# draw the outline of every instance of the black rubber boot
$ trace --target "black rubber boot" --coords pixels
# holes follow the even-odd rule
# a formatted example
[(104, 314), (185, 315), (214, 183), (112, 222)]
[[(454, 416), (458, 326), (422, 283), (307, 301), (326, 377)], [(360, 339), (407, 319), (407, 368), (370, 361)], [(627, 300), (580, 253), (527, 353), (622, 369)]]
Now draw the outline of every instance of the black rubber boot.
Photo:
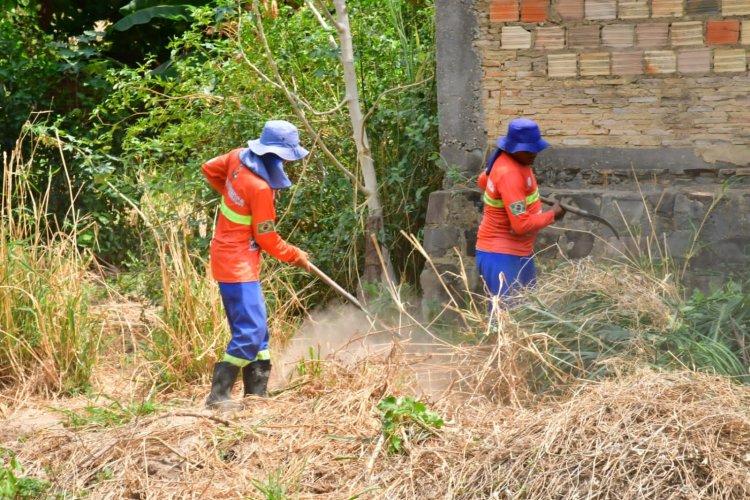
[(232, 388), (237, 378), (240, 367), (227, 362), (222, 361), (215, 364), (213, 374), (211, 391), (206, 401), (206, 407), (214, 409), (221, 409), (225, 410), (238, 409), (242, 407), (241, 403), (231, 400), (231, 394)]
[(267, 387), (271, 369), (271, 364), (270, 360), (259, 360), (246, 365), (243, 370), (244, 396), (253, 395), (263, 397), (267, 397)]

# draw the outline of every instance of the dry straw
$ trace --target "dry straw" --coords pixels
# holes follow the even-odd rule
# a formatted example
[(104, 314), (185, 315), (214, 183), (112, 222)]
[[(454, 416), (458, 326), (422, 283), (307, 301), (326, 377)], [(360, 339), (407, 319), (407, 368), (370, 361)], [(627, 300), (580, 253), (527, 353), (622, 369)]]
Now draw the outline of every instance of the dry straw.
[(246, 399), (245, 409), (235, 414), (217, 414), (184, 407), (143, 418), (117, 428), (47, 429), (27, 439), (18, 456), (28, 474), (49, 479), (57, 491), (86, 492), (92, 498), (270, 498), (269, 490), (283, 495), (274, 498), (468, 498), (741, 498), (750, 490), (750, 421), (747, 408), (749, 391), (720, 378), (701, 374), (641, 372), (623, 379), (584, 385), (569, 397), (514, 409), (477, 398), (466, 400), (448, 397), (430, 405), (447, 420), (439, 433), (421, 444), (406, 442), (407, 454), (390, 456), (378, 445), (381, 423), (376, 406), (384, 394), (401, 392), (394, 382), (407, 374), (408, 357), (395, 354), (385, 358), (365, 358), (350, 368), (329, 360), (321, 377), (298, 380), (295, 388), (268, 400)]
[[(268, 399), (247, 398), (243, 410), (232, 414), (211, 413), (201, 407), (208, 387), (186, 387), (180, 392), (158, 394), (159, 411), (114, 426), (91, 422), (81, 427), (53, 426), (2, 445), (15, 451), (26, 475), (50, 481), (50, 493), (106, 498), (720, 498), (744, 498), (750, 488), (750, 414), (747, 409), (750, 390), (721, 377), (687, 372), (670, 373), (639, 370), (630, 358), (605, 382), (581, 381), (555, 364), (554, 348), (560, 341), (539, 323), (520, 324), (511, 313), (498, 313), (499, 330), (475, 345), (452, 346), (432, 339), (427, 326), (414, 327), (409, 341), (392, 343), (386, 334), (380, 346), (366, 344), (367, 332), (355, 331), (360, 340), (343, 341), (339, 349), (297, 360), (288, 379), (274, 383), (274, 396)], [(631, 326), (635, 338), (641, 329), (669, 326), (669, 310), (663, 303), (674, 291), (662, 282), (623, 268), (613, 272), (582, 263), (544, 277), (545, 283), (527, 301), (538, 304), (569, 300), (572, 291), (585, 283), (603, 306), (584, 318), (602, 325), (614, 318)], [(389, 454), (381, 436), (383, 422), (377, 404), (386, 396), (418, 396), (447, 423), (424, 442), (412, 440), (407, 427), (401, 431), (405, 454)], [(540, 366), (545, 366), (555, 392), (541, 397), (532, 384)], [(478, 309), (460, 324), (483, 321)], [(640, 289), (636, 297), (625, 292), (634, 287)], [(585, 329), (586, 321), (580, 321), (575, 328)], [(350, 356), (353, 345), (363, 349)]]

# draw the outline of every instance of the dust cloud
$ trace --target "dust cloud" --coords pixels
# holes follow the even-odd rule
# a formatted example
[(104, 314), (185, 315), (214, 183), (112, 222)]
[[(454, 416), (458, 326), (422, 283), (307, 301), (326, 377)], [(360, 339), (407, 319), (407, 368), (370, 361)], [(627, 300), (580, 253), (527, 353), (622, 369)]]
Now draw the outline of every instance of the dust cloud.
[(286, 380), (290, 372), (303, 360), (317, 359), (324, 360), (334, 358), (341, 362), (352, 364), (365, 357), (375, 355), (383, 351), (387, 353), (391, 345), (391, 334), (372, 327), (367, 317), (358, 309), (353, 306), (336, 304), (330, 305), (324, 309), (313, 311), (309, 318), (304, 322), (290, 343), (277, 358), (282, 377)]
[[(274, 358), (275, 384), (282, 385), (288, 381), (302, 360), (321, 360), (324, 364), (328, 359), (351, 366), (366, 358), (383, 359), (391, 353), (395, 343), (398, 352), (399, 360), (412, 375), (410, 385), (416, 396), (436, 398), (452, 385), (457, 376), (455, 362), (455, 349), (429, 335), (422, 327), (408, 321), (406, 325), (386, 331), (380, 322), (373, 325), (363, 312), (351, 305), (334, 304), (311, 313), (286, 348)], [(384, 322), (390, 325), (397, 324), (397, 320)]]

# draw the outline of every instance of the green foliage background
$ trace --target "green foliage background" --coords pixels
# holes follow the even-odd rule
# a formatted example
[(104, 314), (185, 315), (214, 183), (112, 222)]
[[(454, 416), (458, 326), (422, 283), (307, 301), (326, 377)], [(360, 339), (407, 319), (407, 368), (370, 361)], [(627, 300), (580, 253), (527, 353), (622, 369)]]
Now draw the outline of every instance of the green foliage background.
[[(87, 31), (71, 43), (55, 42), (30, 23), (25, 34), (36, 41), (35, 55), (17, 59), (27, 68), (20, 72), (43, 87), (30, 86), (22, 79), (14, 84), (27, 89), (27, 94), (14, 94), (11, 105), (15, 107), (2, 135), (6, 151), (14, 140), (12, 132), (32, 108), (42, 109), (55, 99), (44, 100), (55, 80), (74, 74), (77, 88), (73, 99), (55, 109), (60, 112), (36, 117), (32, 134), (50, 139), (61, 137), (78, 194), (77, 207), (94, 222), (81, 241), (94, 247), (99, 259), (119, 265), (137, 266), (148, 262), (153, 248), (143, 222), (132, 213), (133, 204), (165, 226), (186, 215), (195, 228), (194, 246), (205, 251), (212, 232), (198, 231), (214, 214), (214, 195), (200, 173), (200, 164), (257, 137), (267, 119), (287, 119), (302, 127), (282, 92), (251, 69), (251, 64), (267, 75), (273, 74), (256, 31), (254, 15), (236, 2), (221, 1), (191, 8), (193, 21), (187, 30), (163, 42), (171, 54), (167, 64), (153, 55), (132, 66), (107, 58), (112, 28), (97, 43), (96, 32)], [(399, 230), (418, 233), (423, 223), (428, 193), (441, 186), (442, 174), (433, 161), (437, 148), (436, 98), (434, 76), (433, 10), (430, 2), (360, 0), (349, 3), (363, 107), (366, 112), (383, 91), (419, 82), (423, 83), (390, 93), (379, 100), (366, 125), (381, 185), (380, 194), (384, 206), (386, 226), (381, 240), (391, 248), (402, 279), (416, 283), (422, 263), (400, 237)], [(353, 190), (351, 183), (315, 146), (315, 139), (302, 132), (302, 141), (314, 151), (297, 187), (279, 196), (280, 233), (311, 253), (319, 266), (351, 285), (356, 279), (363, 247), (362, 232), (364, 197)], [(264, 31), (286, 84), (320, 113), (337, 107), (345, 94), (338, 51), (329, 41), (337, 32), (324, 29), (308, 9), (281, 4), (278, 18), (263, 11)], [(356, 154), (346, 107), (330, 114), (306, 114), (330, 150), (353, 172), (357, 171)], [(2, 42), (22, 53), (27, 49), (6, 26)], [(29, 73), (38, 66), (50, 75), (39, 79)], [(55, 167), (42, 156), (37, 163), (42, 171)]]

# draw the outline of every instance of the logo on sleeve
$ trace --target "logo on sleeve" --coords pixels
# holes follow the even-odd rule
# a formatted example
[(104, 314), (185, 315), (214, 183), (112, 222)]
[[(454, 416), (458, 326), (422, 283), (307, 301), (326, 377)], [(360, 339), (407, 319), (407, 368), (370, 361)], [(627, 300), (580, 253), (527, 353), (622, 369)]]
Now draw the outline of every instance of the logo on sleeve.
[(258, 223), (257, 228), (257, 234), (264, 234), (272, 232), (274, 232), (274, 224), (272, 220), (262, 222)]
[(512, 214), (517, 216), (522, 214), (526, 212), (526, 206), (525, 201), (521, 200), (523, 201), (518, 201), (511, 204), (509, 206)]

